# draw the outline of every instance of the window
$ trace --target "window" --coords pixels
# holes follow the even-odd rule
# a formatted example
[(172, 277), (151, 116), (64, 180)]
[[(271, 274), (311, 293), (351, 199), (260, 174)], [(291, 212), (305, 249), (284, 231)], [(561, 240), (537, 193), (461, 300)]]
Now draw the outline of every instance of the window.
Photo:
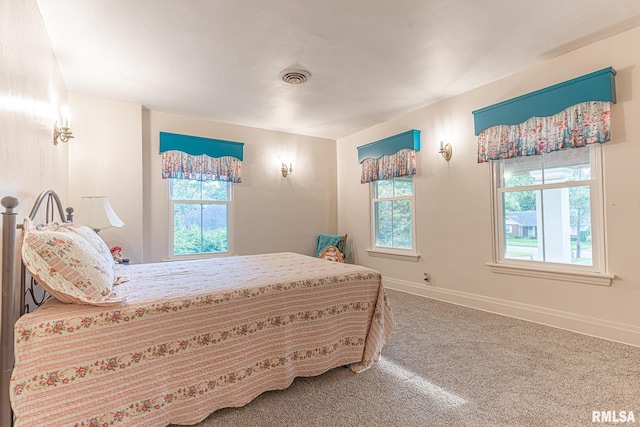
[(564, 270), (586, 271), (603, 273), (605, 269), (602, 189), (600, 160), (601, 152), (600, 144), (594, 144), (589, 147), (553, 152), (537, 156), (521, 157), (493, 162), (495, 240), (496, 255), (494, 261), (499, 264), (524, 265), (528, 268), (549, 267)]
[(371, 182), (372, 238), (374, 250), (405, 252), (415, 253), (414, 224), (414, 200), (413, 176), (405, 176)]
[(178, 257), (209, 256), (215, 254), (228, 254), (232, 252), (232, 184), (224, 181), (201, 181), (177, 179), (169, 179), (169, 205), (170, 219), (173, 226), (170, 235), (170, 257)]

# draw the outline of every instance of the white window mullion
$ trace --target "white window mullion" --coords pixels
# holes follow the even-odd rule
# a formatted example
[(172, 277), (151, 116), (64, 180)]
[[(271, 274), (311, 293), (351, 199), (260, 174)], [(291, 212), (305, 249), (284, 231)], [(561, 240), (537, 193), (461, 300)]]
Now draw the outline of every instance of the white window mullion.
[[(225, 182), (208, 182), (190, 181), (169, 179), (168, 189), (170, 232), (168, 245), (169, 251), (169, 259), (207, 257), (231, 254), (233, 249), (233, 228), (231, 199), (232, 195), (231, 183)], [(190, 230), (196, 223), (176, 229), (175, 224), (176, 207), (180, 205), (194, 209), (187, 209), (187, 215), (183, 219), (191, 219), (199, 221), (199, 232), (197, 236)], [(221, 225), (208, 237), (214, 237), (214, 241), (208, 241), (206, 237), (210, 230), (205, 229), (205, 223), (211, 220), (210, 215), (215, 216), (215, 223)], [(218, 208), (208, 208), (215, 206), (223, 206), (225, 214)], [(181, 243), (187, 242), (179, 246), (176, 245), (176, 241), (179, 236)]]
[[(541, 230), (538, 230), (537, 234), (539, 239), (541, 239), (538, 246), (542, 249), (542, 260), (543, 262), (547, 260), (546, 252), (545, 237), (546, 233), (545, 232), (545, 221), (544, 198), (544, 188), (539, 190), (535, 190), (540, 193), (540, 207), (536, 206), (536, 209), (539, 209), (542, 214), (540, 215), (541, 221), (540, 226)], [(544, 175), (544, 168), (543, 170), (543, 177)]]
[[(593, 212), (597, 209), (602, 214), (595, 217), (592, 214), (592, 243), (593, 241), (592, 251), (594, 258), (594, 265), (600, 271), (604, 272), (608, 271), (608, 266), (606, 262), (606, 239), (604, 199), (603, 179), (594, 179), (594, 177), (602, 177), (602, 150), (591, 150), (590, 157), (592, 167), (591, 176), (593, 182), (590, 187), (591, 205), (591, 211)], [(597, 244), (598, 250), (594, 252), (593, 247)]]
[[(371, 246), (373, 251), (377, 251), (393, 253), (406, 253), (415, 255), (415, 191), (413, 179), (411, 176), (411, 195), (395, 195), (395, 179), (400, 179), (406, 182), (407, 178), (404, 178), (395, 178), (379, 185), (392, 185), (394, 189), (389, 197), (380, 197), (377, 190), (379, 184), (375, 182), (370, 183), (370, 189), (371, 231)], [(398, 221), (403, 219), (396, 216), (397, 204), (408, 200), (410, 220), (410, 228), (408, 236), (398, 235), (396, 231)], [(390, 226), (390, 230), (387, 231), (384, 241), (389, 240), (389, 246), (382, 246), (378, 243), (384, 240), (380, 236), (381, 226), (379, 215), (379, 207), (387, 203), (390, 205), (389, 220), (391, 224), (384, 224)], [(411, 248), (401, 247), (398, 239), (411, 242)]]
[[(534, 271), (559, 272), (568, 274), (589, 275), (589, 283), (610, 284), (611, 274), (607, 273), (604, 225), (604, 204), (602, 187), (601, 146), (593, 146), (576, 150), (589, 150), (588, 155), (573, 150), (543, 154), (541, 161), (517, 159), (491, 162), (493, 248), (494, 258), (490, 265), (494, 271), (504, 273), (511, 268), (515, 274), (537, 276)], [(527, 242), (506, 232), (507, 221), (518, 221), (521, 227), (529, 226), (532, 220), (525, 215), (528, 203), (526, 197), (526, 191), (535, 191), (537, 200), (535, 205), (537, 230), (536, 237), (540, 250), (538, 254), (539, 260), (529, 261), (521, 253), (527, 253)], [(581, 240), (588, 226), (590, 231), (591, 247)], [(589, 199), (589, 213), (582, 207), (581, 200), (588, 195)], [(505, 197), (509, 200), (508, 206), (512, 206), (517, 210), (506, 212)], [(581, 250), (578, 256), (575, 246), (580, 241)], [(584, 196), (578, 188), (586, 188)], [(584, 222), (587, 214), (591, 224)], [(509, 171), (510, 177), (505, 177), (505, 171)], [(525, 179), (527, 173), (534, 178)], [(550, 241), (548, 233), (553, 233)], [(590, 179), (580, 180), (583, 176)]]

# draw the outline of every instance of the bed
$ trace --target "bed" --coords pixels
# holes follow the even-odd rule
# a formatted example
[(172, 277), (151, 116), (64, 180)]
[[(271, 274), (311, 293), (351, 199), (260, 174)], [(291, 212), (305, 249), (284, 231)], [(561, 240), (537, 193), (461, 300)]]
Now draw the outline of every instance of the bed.
[[(294, 253), (279, 253), (123, 266), (117, 266), (115, 272), (123, 283), (113, 286), (112, 302), (106, 305), (66, 303), (50, 297), (35, 311), (21, 315), (14, 324), (6, 313), (14, 313), (13, 302), (25, 294), (24, 282), (15, 289), (14, 269), (17, 250), (15, 199), (5, 197), (3, 219), (3, 280), (2, 349), (3, 383), (0, 427), (8, 427), (12, 422), (5, 412), (13, 410), (14, 426), (48, 425), (75, 426), (132, 425), (161, 426), (170, 424), (193, 425), (220, 408), (244, 406), (264, 391), (287, 388), (296, 377), (319, 375), (335, 367), (349, 366), (353, 372), (360, 373), (374, 364), (393, 328), (394, 321), (378, 272), (359, 266), (332, 262)], [(63, 212), (57, 195), (52, 200), (48, 191), (38, 201), (53, 200), (54, 211)], [(10, 380), (7, 371), (7, 358), (11, 358)]]

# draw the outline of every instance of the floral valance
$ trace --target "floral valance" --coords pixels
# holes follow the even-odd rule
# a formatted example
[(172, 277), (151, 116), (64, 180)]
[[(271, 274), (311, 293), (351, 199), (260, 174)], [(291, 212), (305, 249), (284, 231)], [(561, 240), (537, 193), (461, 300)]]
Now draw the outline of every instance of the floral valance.
[(178, 151), (170, 151), (162, 153), (162, 179), (184, 179), (202, 181), (226, 181), (234, 183), (241, 183), (241, 161), (233, 157), (212, 158), (206, 155), (195, 156)]
[(361, 183), (383, 180), (409, 175), (414, 175), (416, 172), (416, 152), (420, 150), (420, 130), (411, 130), (406, 132), (396, 135), (359, 147), (358, 148), (358, 159), (362, 166)]
[(545, 153), (573, 148), (577, 148), (596, 143), (604, 143), (610, 140), (610, 102), (586, 102), (572, 106), (557, 114), (547, 117), (533, 117), (522, 123), (515, 125), (504, 125), (494, 126), (482, 131), (478, 137), (478, 163), (489, 161), (525, 156), (539, 155)]
[(365, 159), (362, 163), (361, 183), (365, 183), (380, 180), (385, 180), (408, 175), (415, 175), (416, 171), (416, 151), (405, 149), (393, 154), (383, 156), (377, 159)]
[(243, 156), (243, 143), (184, 135), (160, 132), (160, 152), (162, 156), (162, 179), (185, 179), (201, 181), (226, 181), (236, 183), (241, 183), (241, 167)]
[(604, 69), (533, 92), (487, 107), (473, 111), (474, 117), (475, 132), (478, 137), (478, 162), (524, 156), (537, 155), (553, 151), (580, 147), (595, 143), (603, 143), (610, 140), (610, 102), (616, 103), (615, 82), (615, 70), (609, 67)]

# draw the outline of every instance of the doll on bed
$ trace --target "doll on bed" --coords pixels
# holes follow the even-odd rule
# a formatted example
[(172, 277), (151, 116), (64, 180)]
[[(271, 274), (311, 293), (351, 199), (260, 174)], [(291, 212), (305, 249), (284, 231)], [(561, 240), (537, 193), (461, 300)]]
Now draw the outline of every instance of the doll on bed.
[(130, 260), (128, 258), (124, 258), (124, 257), (121, 252), (122, 250), (123, 249), (119, 246), (115, 246), (110, 249), (110, 250), (115, 262), (119, 264), (123, 264), (128, 265)]

